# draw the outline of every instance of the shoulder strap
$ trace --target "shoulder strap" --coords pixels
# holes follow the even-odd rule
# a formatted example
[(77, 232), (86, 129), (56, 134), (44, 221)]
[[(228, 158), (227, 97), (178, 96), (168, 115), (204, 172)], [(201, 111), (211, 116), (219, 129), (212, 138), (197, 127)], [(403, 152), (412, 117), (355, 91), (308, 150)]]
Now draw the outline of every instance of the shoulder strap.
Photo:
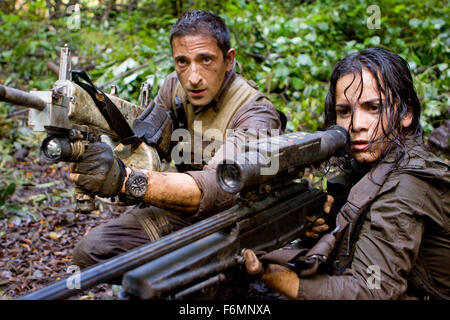
[[(105, 93), (95, 86), (85, 71), (81, 70), (72, 70), (72, 78), (74, 82), (85, 90), (91, 97), (109, 125), (111, 129), (115, 131), (118, 136), (120, 137), (121, 143), (125, 145), (140, 141), (139, 137), (136, 137), (134, 132), (120, 111), (112, 101), (108, 97)], [(81, 79), (87, 82), (87, 83), (80, 81)]]
[(185, 111), (186, 95), (183, 88), (182, 89), (181, 83), (177, 80), (175, 87), (172, 93), (171, 106), (171, 110), (169, 113), (171, 117), (174, 122), (175, 129), (182, 128), (186, 130), (188, 126), (186, 113)]
[(350, 229), (346, 233), (346, 253), (350, 254), (350, 238), (356, 226), (358, 219), (363, 211), (371, 204), (377, 195), (389, 174), (393, 168), (393, 163), (381, 163), (367, 174), (354, 186), (351, 189), (346, 202), (339, 212), (336, 219), (336, 228), (333, 232), (339, 242), (346, 228)]
[(330, 233), (323, 235), (317, 243), (309, 250), (301, 249), (279, 250), (273, 251), (261, 257), (261, 260), (267, 262), (274, 262), (291, 268), (297, 271), (300, 276), (309, 276), (315, 274), (321, 264), (327, 261), (330, 255), (335, 248), (336, 244), (345, 233), (344, 242), (345, 251), (350, 258), (350, 239), (361, 213), (370, 205), (377, 195), (393, 167), (393, 163), (382, 163), (367, 174), (351, 189), (346, 203), (339, 212), (336, 219), (336, 229)]

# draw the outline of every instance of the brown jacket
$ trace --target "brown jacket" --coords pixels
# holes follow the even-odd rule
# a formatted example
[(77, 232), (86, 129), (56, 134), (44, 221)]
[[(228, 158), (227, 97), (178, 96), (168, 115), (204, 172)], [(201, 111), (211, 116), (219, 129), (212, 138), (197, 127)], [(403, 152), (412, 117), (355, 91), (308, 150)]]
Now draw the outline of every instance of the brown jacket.
[(422, 295), (417, 290), (417, 279), (424, 278), (424, 282), (436, 289), (441, 294), (450, 296), (450, 194), (448, 188), (450, 181), (448, 165), (426, 150), (421, 143), (416, 143), (411, 139), (407, 141), (408, 154), (400, 163), (400, 167), (390, 174), (365, 215), (360, 233), (354, 246), (354, 255), (351, 265), (339, 276), (336, 269), (333, 275), (318, 274), (308, 278), (301, 278), (298, 295), (298, 299), (405, 299)]
[[(190, 217), (194, 221), (226, 209), (232, 206), (235, 202), (235, 195), (231, 195), (223, 191), (217, 184), (215, 170), (218, 163), (227, 155), (232, 155), (237, 152), (246, 139), (256, 139), (258, 136), (252, 136), (252, 131), (247, 129), (268, 131), (269, 134), (271, 129), (281, 129), (281, 122), (278, 112), (269, 100), (267, 100), (261, 93), (261, 97), (244, 105), (235, 112), (225, 129), (235, 130), (223, 143), (221, 148), (217, 151), (213, 158), (208, 161), (201, 171), (190, 171), (184, 172), (193, 178), (199, 187), (202, 193), (201, 201), (197, 212)], [(198, 108), (191, 111), (196, 119), (201, 119), (203, 114), (206, 113), (219, 116), (223, 113), (223, 109), (233, 109), (233, 106), (229, 105), (223, 101), (227, 93), (234, 81), (241, 80), (244, 78), (234, 70), (227, 72), (225, 80), (219, 93), (212, 103), (207, 106)], [(165, 81), (154, 101), (169, 110), (172, 109), (174, 92), (177, 88), (178, 78), (174, 71)], [(188, 130), (192, 131), (192, 121), (188, 121)]]

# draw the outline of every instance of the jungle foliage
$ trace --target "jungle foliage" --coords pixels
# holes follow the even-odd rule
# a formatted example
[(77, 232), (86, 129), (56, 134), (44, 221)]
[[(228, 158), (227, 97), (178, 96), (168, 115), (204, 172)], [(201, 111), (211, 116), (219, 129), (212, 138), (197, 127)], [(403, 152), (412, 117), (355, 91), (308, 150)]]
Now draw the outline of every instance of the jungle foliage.
[[(275, 106), (287, 114), (289, 130), (317, 130), (323, 126), (324, 101), (332, 68), (336, 62), (347, 54), (369, 47), (383, 47), (399, 54), (408, 61), (423, 105), (421, 122), (427, 135), (446, 120), (449, 112), (450, 86), (449, 50), (450, 38), (448, 19), (449, 7), (440, 1), (417, 1), (372, 0), (340, 1), (306, 0), (302, 1), (224, 0), (140, 0), (126, 1), (114, 0), (92, 1), (37, 0), (1, 2), (0, 10), (0, 84), (26, 89), (48, 90), (58, 78), (48, 65), (58, 63), (59, 50), (64, 43), (68, 43), (73, 51), (75, 68), (87, 70), (97, 84), (117, 84), (121, 98), (137, 102), (141, 83), (148, 80), (153, 84), (152, 97), (156, 94), (165, 77), (173, 71), (168, 36), (171, 26), (184, 10), (199, 8), (218, 12), (226, 20), (232, 35), (232, 46), (236, 48), (238, 61), (245, 76), (255, 80), (261, 90), (271, 98)], [(30, 183), (27, 178), (5, 167), (5, 162), (14, 161), (13, 151), (26, 147), (37, 151), (38, 141), (32, 138), (20, 117), (10, 116), (18, 110), (6, 104), (0, 104), (0, 141), (2, 178), (0, 178), (0, 215), (7, 209), (5, 199), (13, 192), (16, 183)]]

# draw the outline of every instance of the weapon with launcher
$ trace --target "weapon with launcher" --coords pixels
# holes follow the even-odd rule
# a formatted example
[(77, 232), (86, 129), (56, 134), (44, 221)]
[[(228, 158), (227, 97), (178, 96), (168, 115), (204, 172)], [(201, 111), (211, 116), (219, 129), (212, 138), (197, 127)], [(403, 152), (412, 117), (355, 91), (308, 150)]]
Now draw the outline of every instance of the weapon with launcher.
[(326, 160), (347, 148), (348, 134), (342, 127), (335, 126), (326, 131), (313, 133), (296, 132), (260, 140), (247, 144), (246, 151), (234, 159), (225, 160), (217, 168), (217, 179), (222, 188), (226, 191), (234, 193), (239, 192), (237, 204), (229, 209), (163, 237), (157, 241), (147, 244), (83, 270), (79, 274), (71, 276), (25, 296), (21, 299), (64, 299), (93, 286), (122, 276), (122, 291), (125, 295), (142, 299), (162, 298), (181, 299), (204, 293), (229, 279), (227, 272), (242, 263), (241, 253), (243, 248), (268, 251), (280, 248), (300, 237), (315, 219), (323, 214), (322, 208), (327, 196), (323, 191), (310, 188), (307, 183), (295, 181), (301, 176), (305, 166)]
[[(71, 54), (67, 43), (61, 50), (59, 76), (52, 89), (47, 91), (35, 91), (27, 92), (0, 85), (0, 101), (5, 101), (17, 105), (30, 108), (29, 113), (29, 123), (35, 131), (47, 131), (47, 138), (42, 142), (41, 153), (48, 162), (56, 162), (60, 161), (75, 162), (81, 157), (87, 144), (93, 142), (102, 140), (108, 143), (114, 148), (114, 152), (129, 166), (143, 169), (160, 170), (160, 161), (156, 151), (151, 147), (142, 142), (135, 136), (131, 127), (134, 120), (144, 109), (149, 101), (149, 83), (144, 83), (141, 88), (141, 105), (138, 106), (119, 98), (114, 86), (112, 94), (105, 94), (93, 85), (87, 74), (82, 71), (71, 70)], [(95, 196), (75, 187), (76, 209), (82, 212), (89, 212), (95, 209)]]

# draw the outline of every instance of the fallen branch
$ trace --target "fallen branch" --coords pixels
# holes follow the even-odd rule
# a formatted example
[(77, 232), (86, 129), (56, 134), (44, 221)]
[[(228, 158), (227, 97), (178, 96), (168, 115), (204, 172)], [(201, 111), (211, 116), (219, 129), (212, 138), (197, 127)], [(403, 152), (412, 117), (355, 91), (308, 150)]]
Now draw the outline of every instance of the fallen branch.
[(108, 81), (103, 84), (98, 86), (98, 87), (102, 89), (111, 84), (122, 78), (127, 76), (135, 72), (148, 66), (150, 64), (148, 63), (141, 65), (131, 69), (127, 71), (120, 74), (109, 81)]
[(20, 109), (7, 114), (6, 118), (11, 118), (20, 116), (28, 112), (28, 109), (24, 109), (22, 108)]
[[(97, 86), (102, 89), (115, 82), (137, 71), (147, 67), (149, 66), (149, 63), (147, 63), (138, 66), (122, 73), (110, 80), (100, 85)], [(162, 61), (165, 57), (162, 57), (153, 62), (156, 64)]]
[(51, 71), (57, 75), (59, 75), (59, 67), (52, 61), (48, 61), (47, 64), (47, 68)]

